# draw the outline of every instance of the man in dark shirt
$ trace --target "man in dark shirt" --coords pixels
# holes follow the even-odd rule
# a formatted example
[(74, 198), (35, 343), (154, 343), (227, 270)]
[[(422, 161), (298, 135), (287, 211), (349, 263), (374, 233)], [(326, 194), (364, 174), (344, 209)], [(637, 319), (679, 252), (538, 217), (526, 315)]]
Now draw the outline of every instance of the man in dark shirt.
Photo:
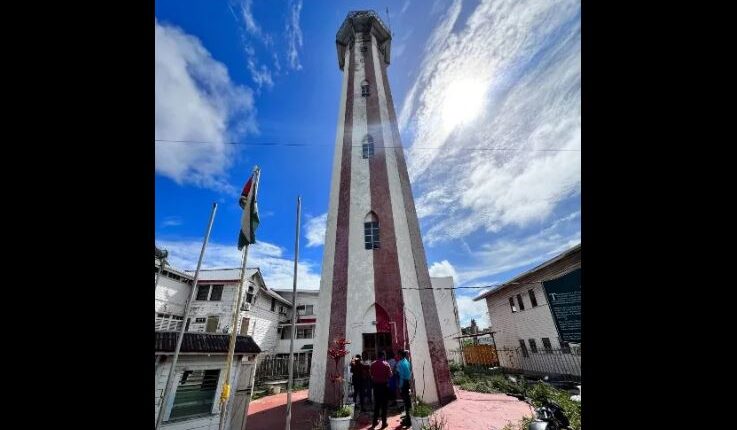
[(375, 427), (378, 423), (378, 417), (381, 413), (382, 425), (382, 430), (388, 426), (387, 421), (388, 382), (392, 375), (391, 367), (385, 359), (385, 354), (383, 351), (378, 354), (378, 359), (371, 364), (370, 370), (371, 380), (373, 385), (374, 397), (374, 408), (372, 424)]
[(360, 355), (356, 355), (354, 359), (351, 362), (350, 367), (350, 371), (352, 375), (353, 393), (353, 401), (355, 405), (358, 399), (360, 399), (360, 405), (359, 409), (362, 411), (364, 407), (364, 393), (365, 393), (363, 381), (364, 376), (363, 371)]

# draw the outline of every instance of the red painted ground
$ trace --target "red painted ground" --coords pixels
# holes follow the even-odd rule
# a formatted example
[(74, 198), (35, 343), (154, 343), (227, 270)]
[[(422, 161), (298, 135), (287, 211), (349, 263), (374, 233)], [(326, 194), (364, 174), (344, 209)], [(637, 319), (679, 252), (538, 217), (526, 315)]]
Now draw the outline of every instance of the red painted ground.
[[(529, 405), (512, 397), (501, 394), (489, 394), (464, 391), (454, 387), (458, 399), (435, 412), (435, 415), (445, 417), (448, 430), (499, 430), (510, 421), (515, 423), (524, 417), (532, 414)], [(286, 393), (269, 396), (250, 402), (247, 426), (248, 430), (278, 430), (284, 428), (286, 416)], [(319, 408), (307, 402), (307, 389), (292, 393), (292, 430), (312, 430), (311, 421), (319, 414)], [(351, 429), (371, 429), (371, 412), (366, 412), (359, 415), (352, 425)], [(404, 428), (399, 426), (401, 411), (389, 409), (388, 429), (395, 430)]]

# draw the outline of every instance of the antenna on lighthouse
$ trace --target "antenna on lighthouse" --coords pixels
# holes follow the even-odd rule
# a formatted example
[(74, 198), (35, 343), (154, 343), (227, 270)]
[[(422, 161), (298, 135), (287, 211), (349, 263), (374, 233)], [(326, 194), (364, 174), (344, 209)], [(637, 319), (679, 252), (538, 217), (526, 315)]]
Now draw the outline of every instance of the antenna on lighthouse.
[(394, 35), (392, 30), (391, 29), (390, 17), (389, 13), (389, 9), (390, 8), (386, 7), (387, 20), (387, 24), (389, 28), (389, 31), (392, 38), (393, 38)]

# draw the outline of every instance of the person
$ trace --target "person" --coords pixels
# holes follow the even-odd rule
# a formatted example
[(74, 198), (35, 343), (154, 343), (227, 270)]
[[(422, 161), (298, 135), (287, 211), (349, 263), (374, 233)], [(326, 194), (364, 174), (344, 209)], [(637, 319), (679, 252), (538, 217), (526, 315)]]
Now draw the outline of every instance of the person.
[(353, 401), (355, 405), (357, 398), (360, 399), (360, 410), (363, 410), (364, 400), (363, 373), (363, 367), (361, 361), (361, 355), (357, 354), (351, 362), (350, 365), (350, 371), (352, 375), (353, 395)]
[(394, 352), (390, 350), (387, 354), (387, 357), (389, 357), (388, 362), (390, 366), (392, 371), (392, 375), (390, 379), (388, 384), (389, 392), (388, 398), (392, 407), (397, 405), (396, 397), (397, 399), (398, 383), (398, 375), (396, 372), (396, 367), (397, 361)]
[(400, 388), (406, 414), (402, 420), (402, 425), (407, 426), (411, 426), (411, 420), (410, 416), (411, 410), (410, 387), (411, 370), (410, 363), (408, 359), (409, 354), (407, 350), (402, 350), (400, 353), (401, 360), (397, 363), (397, 372), (399, 375)]
[[(372, 401), (372, 389), (370, 375), (370, 365), (371, 363), (368, 358), (368, 354), (364, 352), (362, 358), (363, 360), (361, 370), (362, 368), (362, 383), (363, 393), (365, 398), (370, 404)], [(363, 406), (360, 411), (364, 411)]]
[(379, 415), (383, 423), (381, 429), (388, 427), (387, 418), (387, 408), (388, 382), (392, 375), (391, 367), (385, 359), (386, 354), (383, 351), (378, 354), (377, 360), (372, 363), (370, 367), (370, 374), (374, 396), (374, 404), (372, 426), (375, 427), (378, 423)]

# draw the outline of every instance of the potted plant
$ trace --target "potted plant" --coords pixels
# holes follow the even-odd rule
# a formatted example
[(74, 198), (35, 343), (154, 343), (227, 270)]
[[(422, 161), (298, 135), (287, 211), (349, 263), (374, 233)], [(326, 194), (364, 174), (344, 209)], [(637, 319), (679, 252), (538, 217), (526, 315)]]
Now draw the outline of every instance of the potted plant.
[(328, 355), (335, 361), (335, 373), (331, 374), (331, 379), (336, 386), (335, 392), (337, 397), (336, 402), (336, 408), (329, 418), (331, 430), (348, 430), (350, 426), (350, 421), (353, 414), (352, 408), (348, 407), (344, 405), (344, 381), (343, 372), (341, 366), (341, 360), (349, 353), (345, 346), (351, 342), (343, 338), (339, 338), (334, 341), (334, 347), (328, 348)]
[(430, 425), (430, 415), (432, 414), (432, 410), (430, 406), (426, 404), (419, 400), (414, 406), (411, 411), (411, 421), (413, 430), (422, 430), (422, 428)]

